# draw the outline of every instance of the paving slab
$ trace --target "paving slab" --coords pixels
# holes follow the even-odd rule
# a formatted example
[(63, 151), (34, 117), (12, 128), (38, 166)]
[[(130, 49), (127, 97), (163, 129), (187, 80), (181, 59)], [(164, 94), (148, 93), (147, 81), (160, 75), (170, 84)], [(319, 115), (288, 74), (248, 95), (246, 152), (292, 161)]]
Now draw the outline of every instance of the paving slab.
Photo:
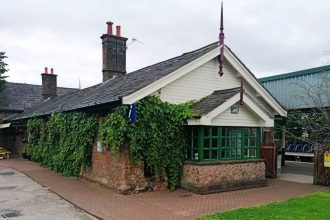
[(204, 195), (200, 195), (189, 192), (183, 189), (178, 189), (173, 192), (165, 191), (143, 193), (125, 196), (119, 194), (82, 179), (64, 177), (54, 172), (50, 171), (36, 163), (27, 160), (19, 159), (12, 159), (0, 161), (0, 167), (12, 167), (28, 175), (42, 185), (84, 210), (102, 219), (129, 219), (145, 220), (152, 219), (169, 219), (174, 220), (193, 219), (199, 216), (221, 211), (243, 207), (248, 207), (278, 201), (282, 201), (291, 198), (327, 189), (326, 187), (290, 182), (276, 179), (270, 180), (268, 186), (264, 187), (233, 191)]
[(37, 183), (25, 175), (11, 168), (0, 168), (0, 219), (7, 219), (10, 217), (16, 217), (13, 219), (74, 219), (79, 219), (86, 220), (95, 219), (95, 218), (82, 211), (63, 199)]

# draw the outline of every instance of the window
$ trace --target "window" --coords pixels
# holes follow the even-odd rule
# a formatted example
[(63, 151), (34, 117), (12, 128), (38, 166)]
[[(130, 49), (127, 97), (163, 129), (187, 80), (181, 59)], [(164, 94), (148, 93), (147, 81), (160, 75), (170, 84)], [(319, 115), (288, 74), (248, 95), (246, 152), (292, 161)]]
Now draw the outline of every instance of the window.
[(260, 132), (260, 128), (230, 127), (202, 126), (190, 126), (188, 130), (189, 130), (189, 147), (187, 150), (187, 159), (192, 160), (202, 161), (221, 160), (233, 160), (242, 159), (259, 158)]

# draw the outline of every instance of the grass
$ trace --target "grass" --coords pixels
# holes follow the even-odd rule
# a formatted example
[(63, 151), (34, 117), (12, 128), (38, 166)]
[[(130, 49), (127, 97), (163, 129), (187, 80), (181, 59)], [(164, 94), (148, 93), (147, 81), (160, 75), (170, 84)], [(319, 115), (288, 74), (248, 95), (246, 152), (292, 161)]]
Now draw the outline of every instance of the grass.
[(244, 208), (223, 212), (221, 212), (211, 215), (200, 217), (199, 220), (207, 220), (224, 219), (228, 220), (232, 219), (239, 220), (249, 220), (247, 219), (259, 220), (270, 219), (268, 220), (279, 219), (294, 220), (299, 219), (314, 220), (330, 219), (330, 191), (325, 191), (312, 194), (302, 197), (292, 199), (282, 202), (270, 203), (272, 204), (257, 206), (259, 207)]

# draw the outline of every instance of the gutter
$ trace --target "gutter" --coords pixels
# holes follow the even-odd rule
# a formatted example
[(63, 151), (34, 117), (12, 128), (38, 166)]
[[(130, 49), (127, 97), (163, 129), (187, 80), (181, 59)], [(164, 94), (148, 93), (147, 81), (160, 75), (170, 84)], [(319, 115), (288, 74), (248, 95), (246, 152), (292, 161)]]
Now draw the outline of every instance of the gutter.
[[(56, 111), (48, 112), (44, 114), (43, 113), (30, 115), (30, 116), (17, 117), (13, 116), (11, 116), (16, 118), (14, 119), (11, 120), (10, 117), (5, 119), (4, 121), (8, 121), (8, 122), (12, 121), (16, 121), (30, 118), (35, 117), (50, 115), (54, 113), (58, 113), (65, 112), (69, 111), (76, 110), (93, 106), (95, 106), (103, 104), (110, 103), (118, 101), (121, 101), (121, 105), (122, 103), (122, 97), (116, 97), (114, 98), (103, 100), (96, 102), (89, 102), (85, 104), (82, 104), (77, 107), (64, 109), (61, 109), (59, 105), (59, 111)], [(17, 116), (20, 114), (16, 115)]]

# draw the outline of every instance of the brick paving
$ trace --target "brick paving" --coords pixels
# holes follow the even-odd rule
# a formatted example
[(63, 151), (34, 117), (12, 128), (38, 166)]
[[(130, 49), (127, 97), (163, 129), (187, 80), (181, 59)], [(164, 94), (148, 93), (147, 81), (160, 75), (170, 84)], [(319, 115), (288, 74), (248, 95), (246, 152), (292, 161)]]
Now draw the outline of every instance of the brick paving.
[(49, 187), (49, 189), (84, 210), (102, 219), (139, 219), (143, 220), (154, 219), (169, 219), (173, 220), (188, 219), (193, 219), (199, 216), (213, 213), (219, 211), (268, 203), (276, 201), (280, 201), (325, 189), (324, 187), (278, 180), (269, 180), (269, 185), (265, 187), (203, 195), (195, 194), (182, 189), (171, 192), (166, 191), (145, 193), (124, 196), (85, 180), (61, 176), (40, 166), (36, 163), (26, 160), (20, 159), (0, 160), (0, 167), (10, 167), (24, 173), (45, 187)]

